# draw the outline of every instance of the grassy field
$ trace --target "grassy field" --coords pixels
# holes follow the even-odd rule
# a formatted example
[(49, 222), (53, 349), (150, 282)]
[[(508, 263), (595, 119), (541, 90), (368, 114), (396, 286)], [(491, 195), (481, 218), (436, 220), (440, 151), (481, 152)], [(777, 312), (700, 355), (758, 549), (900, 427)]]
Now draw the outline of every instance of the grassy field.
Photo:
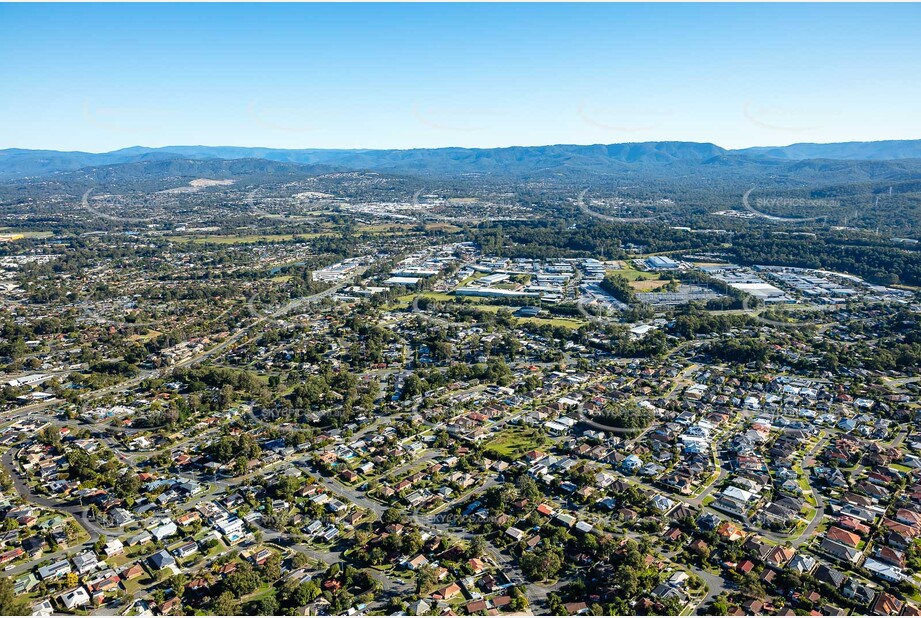
[(479, 310), (492, 313), (496, 313), (504, 309), (513, 312), (514, 308), (509, 306), (488, 304), (486, 300), (473, 297), (464, 297), (467, 298), (473, 298), (473, 304)]
[[(340, 233), (337, 230), (322, 224), (318, 227), (323, 231), (293, 234), (200, 234), (174, 235), (165, 237), (171, 242), (204, 244), (209, 243), (230, 245), (281, 242), (290, 241), (296, 239), (308, 239), (333, 236)], [(397, 235), (402, 235), (412, 231), (415, 226), (408, 224), (380, 224), (359, 226), (354, 230), (359, 234), (369, 234), (382, 236)], [(460, 229), (446, 224), (432, 224), (431, 229), (442, 229), (446, 231), (456, 231)], [(52, 234), (49, 232), (41, 232), (33, 234)]]
[(518, 318), (516, 319), (520, 322), (528, 322), (538, 324), (548, 324), (552, 326), (556, 326), (568, 328), (577, 329), (584, 325), (586, 322), (571, 318), (556, 317), (554, 318), (528, 317)]
[(385, 224), (370, 224), (357, 226), (355, 229), (357, 234), (384, 235), (403, 235), (409, 233), (414, 232), (416, 228), (416, 224), (400, 224), (389, 223)]
[(668, 285), (668, 281), (657, 279), (638, 279), (630, 282), (630, 287), (635, 290), (641, 292), (648, 292), (653, 291)]
[(48, 238), (53, 236), (53, 232), (47, 231), (28, 231), (14, 230), (10, 228), (0, 228), (0, 236), (11, 236), (13, 241), (23, 239), (35, 239)]
[(549, 441), (538, 430), (527, 428), (512, 428), (499, 433), (496, 438), (484, 444), (484, 450), (505, 458), (517, 459), (532, 450), (539, 449), (546, 445)]
[(441, 302), (449, 302), (455, 300), (454, 297), (443, 293), (429, 292), (425, 292), (420, 294), (408, 294), (398, 297), (395, 302), (392, 303), (387, 306), (388, 310), (399, 310), (408, 309), (416, 296), (422, 297)]
[(659, 280), (659, 274), (639, 270), (632, 268), (621, 268), (623, 269), (608, 270), (606, 274), (614, 274), (622, 276), (630, 281), (647, 280)]
[(409, 294), (398, 297), (398, 301), (401, 302), (412, 303), (413, 299), (417, 296), (421, 298), (425, 298), (436, 301), (443, 302), (450, 302), (455, 300), (454, 296), (446, 293), (436, 292), (424, 292), (419, 294)]
[(257, 602), (274, 594), (274, 588), (270, 585), (264, 585), (253, 592), (253, 593), (242, 596), (240, 600), (244, 602)]
[(441, 231), (447, 233), (452, 233), (456, 232), (461, 231), (461, 227), (448, 223), (432, 223), (424, 225), (427, 231)]
[[(357, 227), (358, 233), (403, 233), (416, 230), (419, 224), (409, 223), (384, 223), (386, 224), (362, 225)], [(446, 223), (430, 223), (424, 225), (424, 229), (428, 231), (442, 231), (448, 233), (459, 232), (462, 228), (452, 224)]]
[[(397, 302), (389, 308), (393, 309), (408, 308), (416, 296), (442, 302), (457, 302), (459, 298), (449, 294), (436, 292), (424, 292), (419, 294), (410, 294), (398, 297)], [(554, 326), (576, 329), (584, 325), (584, 321), (576, 318), (556, 317), (549, 318), (541, 317), (524, 317), (515, 319), (520, 323), (527, 322), (537, 324), (547, 324)], [(471, 305), (485, 312), (495, 313), (501, 310), (513, 312), (518, 308), (513, 306), (487, 304), (488, 300), (475, 297), (463, 297), (467, 300), (471, 301)]]
[(162, 335), (162, 332), (154, 330), (148, 330), (146, 334), (136, 334), (129, 337), (130, 340), (135, 341), (147, 341)]
[[(519, 323), (528, 322), (536, 324), (548, 324), (552, 326), (558, 326), (576, 329), (585, 324), (585, 322), (574, 318), (555, 317), (551, 318), (537, 317), (522, 317), (520, 318), (515, 318)], [(507, 310), (513, 312), (518, 308), (504, 305), (492, 305), (482, 301), (474, 300), (477, 309), (488, 312), (495, 313), (501, 310)]]
[(146, 578), (141, 577), (128, 581), (122, 581), (122, 585), (123, 585), (128, 595), (133, 595), (139, 591), (141, 585), (141, 581)]
[(235, 244), (246, 244), (280, 242), (292, 241), (296, 238), (303, 238), (305, 239), (331, 235), (331, 232), (323, 232), (325, 233), (305, 234), (239, 235), (193, 235), (171, 236), (165, 238), (171, 242), (184, 243), (209, 244), (209, 243), (230, 245)]
[(458, 287), (462, 287), (465, 286), (471, 282), (486, 276), (489, 274), (487, 273), (479, 272), (475, 272), (475, 273), (467, 277), (461, 281)]

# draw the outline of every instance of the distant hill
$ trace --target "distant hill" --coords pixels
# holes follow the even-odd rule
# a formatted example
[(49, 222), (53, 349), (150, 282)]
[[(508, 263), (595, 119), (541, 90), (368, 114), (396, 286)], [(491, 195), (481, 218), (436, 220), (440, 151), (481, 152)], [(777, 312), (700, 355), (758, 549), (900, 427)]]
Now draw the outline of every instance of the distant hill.
[(124, 179), (157, 178), (193, 179), (203, 177), (218, 179), (268, 175), (298, 175), (326, 173), (334, 169), (328, 166), (317, 166), (280, 162), (254, 158), (242, 159), (187, 159), (174, 154), (172, 158), (138, 160), (128, 163), (86, 167), (64, 174), (65, 176), (82, 177), (101, 183)]
[(172, 158), (145, 159), (124, 163), (84, 167), (80, 169), (37, 178), (40, 182), (33, 183), (26, 179), (12, 179), (3, 184), (27, 188), (33, 185), (41, 184), (63, 192), (80, 192), (81, 187), (95, 187), (106, 190), (153, 191), (187, 185), (190, 181), (200, 178), (237, 180), (243, 183), (282, 182), (339, 171), (331, 166), (298, 164), (258, 159), (188, 159), (174, 154)]
[(697, 163), (727, 151), (712, 144), (677, 142), (652, 142), (632, 144), (597, 145), (564, 145), (483, 149), (450, 148), (399, 150), (330, 150), (314, 149), (292, 150), (260, 148), (185, 146), (157, 148), (134, 147), (101, 154), (76, 152), (36, 151), (13, 149), (0, 151), (0, 178), (39, 176), (91, 167), (154, 160), (187, 159), (263, 159), (271, 161), (311, 165), (321, 164), (350, 169), (449, 175), (471, 173), (482, 173), (514, 176), (527, 175), (553, 170), (580, 170), (602, 172), (615, 170), (623, 164), (665, 164), (677, 162)]
[[(262, 160), (295, 165), (325, 165), (340, 169), (450, 176), (480, 174), (517, 179), (552, 176), (616, 175), (626, 171), (655, 172), (662, 175), (687, 174), (701, 164), (726, 173), (745, 170), (756, 175), (771, 170), (781, 170), (791, 162), (814, 161), (869, 161), (886, 162), (921, 158), (921, 140), (907, 141), (856, 142), (834, 144), (795, 144), (791, 146), (727, 150), (713, 144), (675, 141), (595, 145), (559, 145), (481, 149), (457, 148), (390, 150), (281, 149), (236, 147), (174, 146), (159, 148), (133, 147), (107, 153), (63, 152), (14, 149), (0, 150), (0, 180), (47, 175), (109, 165), (192, 160)], [(829, 163), (815, 163), (820, 167)]]
[(86, 167), (119, 164), (141, 161), (177, 159), (181, 156), (164, 150), (160, 151), (148, 149), (145, 151), (132, 154), (125, 154), (118, 152), (96, 154), (81, 152), (68, 152), (44, 150), (7, 149), (0, 151), (0, 178), (11, 178), (33, 176), (40, 176), (81, 169)]
[(293, 150), (254, 148), (187, 146), (154, 149), (132, 148), (117, 152), (133, 157), (164, 153), (177, 154), (191, 158), (262, 158), (275, 161), (310, 164), (327, 164), (345, 168), (401, 172), (417, 172), (443, 174), (470, 173), (529, 174), (543, 170), (570, 168), (603, 170), (607, 168), (617, 169), (618, 164), (659, 164), (675, 162), (699, 162), (726, 152), (721, 148), (712, 144), (685, 142), (650, 142), (606, 145), (561, 145), (483, 149), (457, 148), (395, 150), (331, 150), (313, 149)]
[(921, 140), (889, 140), (887, 141), (830, 143), (832, 144), (798, 143), (783, 147), (760, 147), (737, 150), (733, 153), (740, 154), (794, 160), (818, 159), (855, 160), (888, 160), (921, 158)]

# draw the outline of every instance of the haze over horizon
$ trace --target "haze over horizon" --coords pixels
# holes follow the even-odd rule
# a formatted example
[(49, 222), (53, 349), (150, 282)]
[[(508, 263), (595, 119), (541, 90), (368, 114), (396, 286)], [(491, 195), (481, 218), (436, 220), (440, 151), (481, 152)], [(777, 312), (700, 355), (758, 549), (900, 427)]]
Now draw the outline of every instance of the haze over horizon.
[(728, 149), (810, 142), (815, 143), (921, 138), (921, 118), (917, 112), (921, 83), (909, 78), (921, 63), (921, 48), (913, 39), (921, 27), (921, 9), (916, 5), (412, 5), (81, 5), (0, 5), (0, 75), (5, 87), (0, 99), (0, 147), (106, 152), (134, 145), (153, 147), (200, 144), (276, 148), (349, 148), (394, 149), (453, 147), (488, 148), (514, 146), (671, 141), (709, 142)]
[(144, 144), (133, 144), (106, 150), (40, 148), (25, 148), (17, 146), (0, 147), (0, 151), (5, 150), (24, 150), (70, 152), (81, 152), (89, 154), (105, 154), (136, 149), (166, 150), (184, 148), (218, 149), (227, 148), (277, 150), (281, 151), (292, 150), (376, 150), (386, 151), (434, 150), (455, 148), (477, 150), (490, 150), (506, 148), (532, 148), (573, 146), (577, 147), (628, 144), (683, 142), (690, 143), (711, 144), (729, 151), (743, 151), (749, 149), (782, 149), (800, 145), (829, 145), (854, 143), (905, 142), (921, 141), (921, 139), (906, 138), (897, 140), (884, 139), (876, 140), (850, 140), (838, 142), (792, 142), (781, 144), (755, 144), (730, 148), (711, 141), (663, 140), (625, 140), (621, 142), (601, 142), (576, 144), (572, 143), (546, 144), (513, 144), (498, 146), (457, 146), (453, 145), (394, 148), (340, 148), (336, 147), (316, 148), (311, 146), (295, 147), (280, 147), (261, 145), (217, 144), (197, 144), (187, 143), (165, 144), (161, 146), (151, 146)]

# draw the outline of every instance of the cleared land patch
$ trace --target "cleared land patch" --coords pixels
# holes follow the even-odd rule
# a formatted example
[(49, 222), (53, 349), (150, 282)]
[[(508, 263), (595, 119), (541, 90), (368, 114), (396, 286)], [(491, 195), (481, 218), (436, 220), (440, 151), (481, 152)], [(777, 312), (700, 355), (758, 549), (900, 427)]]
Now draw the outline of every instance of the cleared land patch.
[(622, 276), (630, 281), (645, 280), (658, 280), (660, 274), (637, 270), (632, 268), (624, 268), (622, 269), (607, 270), (607, 274), (614, 274)]
[(503, 431), (494, 439), (485, 444), (484, 449), (487, 453), (491, 452), (503, 458), (518, 459), (529, 451), (542, 448), (549, 442), (538, 430), (529, 428), (515, 428)]
[(635, 290), (643, 292), (647, 292), (659, 289), (669, 284), (668, 280), (652, 279), (639, 279), (630, 282), (630, 287)]

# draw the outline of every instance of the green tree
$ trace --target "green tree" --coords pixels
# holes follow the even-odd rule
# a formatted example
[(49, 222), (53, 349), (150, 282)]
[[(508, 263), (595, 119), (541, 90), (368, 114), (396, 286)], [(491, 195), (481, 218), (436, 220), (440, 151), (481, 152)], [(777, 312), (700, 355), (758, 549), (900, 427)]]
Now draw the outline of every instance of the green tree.
[(228, 591), (224, 591), (214, 601), (212, 607), (212, 613), (219, 616), (231, 616), (240, 615), (240, 603), (235, 595)]
[(0, 615), (7, 616), (24, 616), (30, 614), (29, 605), (25, 596), (17, 596), (14, 591), (13, 581), (7, 575), (0, 577)]
[(485, 552), (487, 548), (485, 539), (482, 536), (476, 535), (471, 542), (469, 554), (471, 558), (478, 558), (482, 557)]
[(385, 524), (398, 523), (402, 520), (402, 510), (392, 507), (386, 509), (382, 515), (382, 520)]
[(530, 552), (523, 555), (520, 560), (521, 567), (526, 577), (532, 581), (542, 581), (554, 578), (560, 571), (563, 565), (562, 554), (558, 547), (551, 547), (539, 552)]
[(418, 595), (426, 592), (436, 584), (437, 580), (434, 567), (426, 565), (417, 570), (416, 575), (416, 594)]
[(274, 554), (268, 558), (262, 566), (262, 574), (264, 579), (268, 582), (276, 582), (281, 576), (281, 572), (282, 562), (280, 554)]
[(710, 615), (719, 616), (725, 616), (729, 614), (729, 604), (725, 593), (721, 593), (715, 598), (710, 605), (709, 610)]

